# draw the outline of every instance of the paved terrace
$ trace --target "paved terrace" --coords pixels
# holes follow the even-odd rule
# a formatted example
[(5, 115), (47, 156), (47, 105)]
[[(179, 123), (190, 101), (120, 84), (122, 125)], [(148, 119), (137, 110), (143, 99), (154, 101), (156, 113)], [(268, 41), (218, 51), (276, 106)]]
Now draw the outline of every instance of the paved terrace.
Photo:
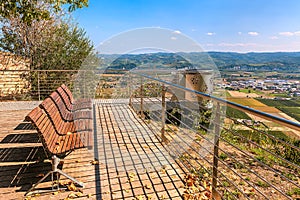
[[(93, 150), (83, 149), (76, 150), (66, 157), (62, 166), (63, 171), (81, 181), (85, 184), (85, 188), (81, 190), (74, 188), (69, 191), (42, 194), (34, 197), (36, 199), (59, 199), (72, 198), (81, 196), (86, 198), (99, 199), (182, 199), (181, 195), (184, 191), (184, 177), (186, 172), (184, 168), (173, 160), (159, 141), (152, 130), (141, 120), (137, 116), (128, 106), (127, 102), (111, 103), (103, 101), (99, 101), (95, 103), (94, 112), (96, 119), (94, 122), (95, 131), (93, 136), (97, 138)], [(1, 121), (0, 132), (0, 199), (24, 199), (25, 192), (51, 169), (51, 163), (43, 159), (45, 154), (42, 145), (39, 141), (37, 133), (29, 124), (24, 122), (24, 117), (40, 102), (16, 102), (12, 103), (4, 102), (0, 104), (0, 117)], [(51, 186), (50, 178), (45, 180), (39, 187), (43, 188)], [(62, 183), (64, 179), (62, 176)]]

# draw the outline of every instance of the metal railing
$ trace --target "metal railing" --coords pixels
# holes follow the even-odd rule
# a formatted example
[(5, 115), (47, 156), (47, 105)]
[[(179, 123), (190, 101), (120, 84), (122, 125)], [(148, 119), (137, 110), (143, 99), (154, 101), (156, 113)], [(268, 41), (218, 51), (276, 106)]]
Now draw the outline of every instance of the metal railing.
[[(129, 74), (131, 83), (127, 85), (131, 87), (130, 105), (159, 137), (174, 159), (189, 169), (190, 174), (187, 179), (198, 180), (189, 185), (190, 180), (187, 181), (186, 199), (198, 199), (207, 190), (213, 199), (295, 199), (300, 197), (300, 123), (275, 116), (213, 96), (186, 88), (180, 85), (144, 74), (135, 73)], [(186, 93), (191, 93), (204, 100), (202, 102), (185, 99), (179, 95), (179, 91)], [(247, 119), (238, 119), (225, 112), (226, 108), (232, 111), (244, 113)]]
[[(187, 177), (187, 187), (185, 191), (186, 199), (196, 199), (202, 195), (210, 195), (215, 199), (294, 199), (299, 198), (300, 188), (300, 124), (216, 97), (186, 88), (178, 84), (172, 83), (172, 78), (165, 76), (164, 81), (160, 78), (143, 74), (130, 73), (123, 75), (116, 74), (112, 76), (103, 74), (95, 79), (89, 79), (95, 88), (95, 98), (130, 98), (129, 104), (144, 120), (160, 139), (175, 161), (189, 169), (189, 173)], [(80, 75), (77, 70), (2, 70), (0, 84), (0, 99), (20, 99), (29, 100), (34, 99), (41, 100), (63, 83), (72, 88)], [(185, 98), (185, 92), (201, 98), (203, 102), (189, 100)], [(237, 118), (226, 112), (226, 107), (229, 111), (244, 113), (245, 118)], [(90, 87), (85, 80), (83, 72), (82, 87)]]
[[(91, 70), (0, 70), (0, 100), (42, 100), (50, 94), (63, 83), (73, 90), (75, 84), (88, 88), (91, 85), (88, 85), (96, 79), (90, 76), (95, 75), (95, 71)], [(85, 92), (89, 90), (86, 89)]]

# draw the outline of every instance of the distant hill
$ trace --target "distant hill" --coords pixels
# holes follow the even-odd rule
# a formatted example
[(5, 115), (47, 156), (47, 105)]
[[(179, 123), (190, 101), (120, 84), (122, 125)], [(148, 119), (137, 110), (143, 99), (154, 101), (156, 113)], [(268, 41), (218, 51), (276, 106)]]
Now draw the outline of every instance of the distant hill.
[(178, 69), (187, 68), (193, 68), (210, 69), (214, 64), (221, 70), (236, 70), (259, 71), (277, 71), (296, 72), (300, 72), (300, 52), (287, 52), (265, 53), (245, 53), (223, 52), (194, 52), (190, 53), (158, 53), (136, 54), (112, 55), (98, 55), (110, 64), (108, 68), (112, 70), (130, 70), (136, 67), (142, 68), (145, 67), (168, 68)]
[(287, 52), (265, 53), (241, 53), (219, 52), (209, 52), (209, 54), (213, 59), (217, 66), (221, 69), (231, 69), (237, 66), (244, 67), (244, 70), (248, 68), (254, 71), (258, 70), (271, 71), (275, 70), (280, 71), (289, 71), (293, 72), (300, 71), (300, 52)]

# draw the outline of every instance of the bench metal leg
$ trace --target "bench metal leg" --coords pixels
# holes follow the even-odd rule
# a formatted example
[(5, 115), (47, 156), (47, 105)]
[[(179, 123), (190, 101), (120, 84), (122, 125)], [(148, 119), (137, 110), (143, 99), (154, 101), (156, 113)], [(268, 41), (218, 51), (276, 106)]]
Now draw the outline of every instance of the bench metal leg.
[[(73, 182), (79, 186), (83, 188), (84, 186), (85, 185), (81, 182), (70, 176), (62, 171), (63, 170), (58, 169), (58, 164), (59, 166), (60, 159), (54, 155), (53, 157), (52, 155), (52, 170), (49, 172), (35, 184), (26, 192), (24, 196), (27, 196), (28, 194), (32, 194), (46, 192), (51, 192), (59, 190), (59, 175), (62, 175), (69, 179)], [(50, 174), (51, 176), (52, 186), (52, 190), (37, 190), (33, 192), (32, 191), (42, 182), (46, 179)], [(57, 187), (55, 190), (54, 185), (54, 174), (56, 174), (57, 186)]]

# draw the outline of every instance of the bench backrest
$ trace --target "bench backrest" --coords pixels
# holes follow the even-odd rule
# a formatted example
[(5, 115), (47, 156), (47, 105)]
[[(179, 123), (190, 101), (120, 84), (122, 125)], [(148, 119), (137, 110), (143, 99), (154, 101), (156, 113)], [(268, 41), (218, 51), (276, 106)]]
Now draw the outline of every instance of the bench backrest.
[(68, 153), (76, 149), (84, 147), (84, 145), (81, 140), (80, 135), (79, 133), (69, 134), (64, 135), (64, 136), (57, 134), (56, 129), (56, 128), (47, 114), (42, 108), (38, 107), (37, 107), (31, 111), (26, 117), (26, 121), (31, 121), (36, 127), (39, 135), (41, 139), (45, 150), (47, 151), (48, 155), (56, 155), (59, 157), (64, 157)]
[(65, 103), (68, 105), (70, 105), (70, 109), (73, 111), (87, 109), (92, 109), (92, 102), (90, 98), (86, 98), (78, 99), (75, 100), (73, 96), (71, 91), (70, 90), (67, 86), (63, 84), (57, 91), (61, 96), (66, 95), (68, 98), (65, 99), (69, 101)]
[(83, 146), (90, 148), (92, 145), (92, 134), (93, 126), (92, 113), (91, 109), (87, 109), (73, 110), (73, 105), (71, 101), (72, 96), (70, 97), (67, 93), (63, 88), (63, 87), (70, 92), (67, 87), (64, 85), (60, 87), (47, 98), (37, 107), (33, 110), (26, 116), (26, 120), (31, 121), (36, 127), (40, 137), (42, 138), (43, 145), (49, 154), (54, 154), (58, 156), (63, 157), (66, 153), (78, 148), (85, 147)]

